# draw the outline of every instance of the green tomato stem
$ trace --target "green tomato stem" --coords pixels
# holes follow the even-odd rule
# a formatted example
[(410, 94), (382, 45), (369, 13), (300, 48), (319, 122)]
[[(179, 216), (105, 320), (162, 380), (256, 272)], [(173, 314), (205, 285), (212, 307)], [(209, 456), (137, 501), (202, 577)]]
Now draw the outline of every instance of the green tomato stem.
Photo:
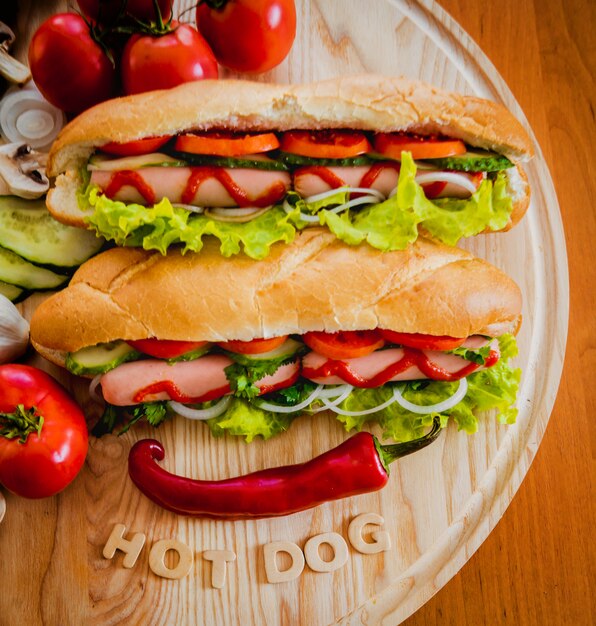
[(13, 413), (0, 413), (0, 436), (10, 439), (18, 438), (19, 443), (25, 444), (29, 435), (35, 431), (39, 437), (43, 426), (44, 418), (37, 411), (36, 407), (32, 407), (25, 409), (23, 404), (18, 404)]

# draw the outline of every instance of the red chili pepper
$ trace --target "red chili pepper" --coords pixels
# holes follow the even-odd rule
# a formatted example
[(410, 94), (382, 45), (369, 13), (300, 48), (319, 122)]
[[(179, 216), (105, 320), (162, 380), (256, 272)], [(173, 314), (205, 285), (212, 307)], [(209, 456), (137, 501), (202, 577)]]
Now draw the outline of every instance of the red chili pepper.
[(138, 441), (129, 452), (129, 474), (136, 486), (148, 497), (161, 507), (179, 514), (200, 517), (227, 519), (253, 519), (287, 515), (314, 507), (325, 502), (379, 490), (387, 483), (389, 476), (388, 463), (421, 449), (436, 439), (440, 431), (440, 424), (437, 417), (430, 432), (417, 440), (384, 446), (370, 433), (360, 432), (333, 449), (305, 463), (262, 470), (242, 476), (219, 481), (195, 480), (169, 473), (154, 462), (164, 459), (164, 448), (158, 441), (149, 439)]

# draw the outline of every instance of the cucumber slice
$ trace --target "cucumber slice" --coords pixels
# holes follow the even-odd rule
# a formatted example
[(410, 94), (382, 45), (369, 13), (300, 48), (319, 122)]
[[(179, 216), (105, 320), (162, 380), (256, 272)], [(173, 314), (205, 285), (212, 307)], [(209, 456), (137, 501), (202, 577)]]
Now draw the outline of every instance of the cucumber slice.
[(0, 282), (0, 294), (8, 298), (11, 302), (15, 302), (19, 300), (26, 292), (26, 290), (14, 285), (3, 282)]
[(426, 162), (440, 169), (445, 169), (470, 172), (489, 172), (505, 170), (513, 167), (513, 163), (504, 156), (493, 152), (480, 150), (469, 150), (461, 155), (454, 156), (429, 160)]
[(242, 354), (225, 351), (228, 356), (241, 365), (249, 366), (252, 364), (269, 360), (277, 360), (284, 361), (296, 355), (305, 349), (304, 344), (289, 338), (280, 346), (270, 351), (258, 354)]
[(205, 344), (205, 345), (185, 353), (179, 356), (170, 358), (165, 360), (169, 363), (183, 362), (188, 361), (194, 360), (206, 354), (214, 345), (210, 343)]
[(28, 289), (37, 290), (47, 290), (54, 289), (62, 285), (69, 280), (69, 276), (58, 274), (48, 269), (39, 267), (29, 262), (13, 252), (4, 248), (0, 248), (0, 281)]
[(141, 358), (142, 354), (123, 341), (116, 341), (83, 348), (76, 352), (67, 354), (65, 364), (67, 369), (74, 374), (79, 375), (95, 375), (104, 373), (125, 362)]
[(274, 171), (285, 171), (289, 168), (282, 162), (268, 157), (264, 158), (250, 158), (250, 155), (241, 158), (204, 155), (173, 151), (170, 154), (174, 157), (180, 159), (193, 166), (213, 166), (231, 168), (256, 169)]
[(313, 158), (280, 151), (279, 151), (270, 154), (288, 167), (305, 166), (324, 166), (328, 167), (332, 166), (339, 167), (362, 166), (372, 164), (379, 160), (379, 157), (373, 157), (369, 155), (362, 155), (354, 157), (340, 159), (326, 158)]
[(88, 170), (92, 171), (96, 170), (101, 171), (115, 171), (133, 169), (139, 169), (143, 167), (166, 166), (184, 166), (188, 164), (178, 159), (162, 153), (156, 153), (118, 158), (115, 158), (105, 154), (97, 153), (90, 157), (88, 164)]
[(44, 200), (26, 200), (12, 196), (0, 196), (0, 246), (10, 250), (33, 263), (61, 267), (70, 267), (77, 266), (99, 251), (105, 241), (98, 237), (93, 232), (65, 225), (55, 220), (46, 209)]

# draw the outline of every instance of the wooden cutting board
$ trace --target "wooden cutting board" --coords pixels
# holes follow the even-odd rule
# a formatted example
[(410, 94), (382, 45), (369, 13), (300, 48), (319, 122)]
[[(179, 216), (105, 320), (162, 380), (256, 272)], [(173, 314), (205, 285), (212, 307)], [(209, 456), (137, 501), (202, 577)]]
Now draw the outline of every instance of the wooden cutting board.
[[(12, 581), (0, 591), (0, 623), (39, 624), (263, 624), (398, 623), (411, 614), (457, 572), (495, 526), (521, 482), (537, 450), (555, 398), (563, 360), (567, 325), (568, 279), (560, 214), (548, 171), (536, 145), (537, 156), (526, 169), (533, 189), (532, 205), (522, 224), (509, 233), (479, 237), (464, 246), (505, 270), (519, 283), (524, 294), (524, 323), (519, 338), (521, 366), (524, 373), (518, 404), (521, 413), (515, 426), (499, 426), (490, 414), (484, 418), (477, 434), (470, 437), (450, 427), (433, 446), (394, 464), (389, 485), (377, 494), (361, 496), (281, 519), (249, 522), (226, 522), (186, 519), (161, 510), (142, 496), (127, 477), (126, 464), (129, 447), (138, 439), (156, 435), (166, 447), (166, 469), (195, 478), (221, 478), (279, 464), (304, 461), (340, 443), (348, 436), (332, 418), (320, 416), (298, 420), (287, 434), (268, 442), (245, 443), (231, 439), (212, 439), (204, 425), (177, 419), (154, 432), (144, 426), (125, 436), (92, 440), (86, 466), (75, 482), (61, 495), (39, 502), (22, 500), (5, 493), (8, 511), (0, 526), (0, 579)], [(433, 2), (342, 0), (298, 0), (298, 34), (290, 56), (282, 66), (258, 79), (295, 83), (366, 71), (420, 78), (444, 87), (501, 101), (524, 122), (523, 114), (495, 69), (462, 30)], [(312, 557), (295, 580), (270, 583), (265, 572), (266, 554), (274, 542), (293, 544), (301, 551), (328, 532), (341, 545), (347, 545), (347, 562), (331, 572), (314, 572)], [(392, 547), (376, 554), (361, 554), (349, 541), (349, 524), (366, 512), (381, 515)], [(134, 567), (124, 567), (122, 551), (109, 560), (101, 555), (116, 523), (125, 525), (128, 539), (141, 532), (147, 538)], [(190, 572), (181, 578), (169, 579), (154, 572), (163, 540), (171, 541), (190, 562)], [(90, 416), (97, 410), (87, 395), (86, 386), (36, 359), (31, 359), (68, 384)], [(213, 580), (212, 550), (216, 557), (236, 557), (227, 564), (225, 582)], [(62, 10), (63, 2), (48, 3), (27, 22), (31, 32), (46, 13)], [(21, 307), (29, 316), (41, 297), (31, 298)], [(176, 570), (178, 560), (169, 552), (164, 566)], [(331, 559), (331, 552), (322, 548), (321, 557)]]

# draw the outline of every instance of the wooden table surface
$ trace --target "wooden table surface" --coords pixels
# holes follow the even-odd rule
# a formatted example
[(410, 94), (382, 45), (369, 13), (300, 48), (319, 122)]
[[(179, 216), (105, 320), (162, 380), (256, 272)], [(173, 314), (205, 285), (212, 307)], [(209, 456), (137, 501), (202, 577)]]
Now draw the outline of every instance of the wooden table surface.
[(535, 461), (503, 519), (461, 572), (404, 624), (408, 626), (443, 624), (461, 626), (485, 624), (547, 625), (585, 625), (594, 623), (594, 543), (590, 532), (595, 521), (591, 482), (595, 446), (588, 422), (595, 404), (589, 375), (594, 369), (594, 273), (596, 229), (595, 194), (589, 165), (594, 161), (594, 81), (590, 69), (596, 66), (596, 40), (592, 32), (596, 16), (596, 3), (586, 0), (502, 0), (496, 3), (483, 3), (471, 0), (438, 0), (488, 55), (511, 89), (523, 109), (535, 133), (551, 171), (563, 217), (568, 249), (571, 289), (571, 312), (565, 367), (557, 401)]
[(590, 375), (596, 370), (595, 331), (596, 197), (591, 166), (596, 157), (594, 148), (596, 92), (593, 71), (596, 66), (596, 3), (586, 0), (507, 0), (491, 3), (468, 0), (438, 0), (480, 46), (507, 83), (530, 122), (547, 161), (557, 193), (565, 230), (570, 277), (570, 321), (565, 364), (558, 397), (546, 432), (530, 471), (501, 521), (460, 573), (403, 625), (409, 626), (455, 625), (459, 626), (500, 625), (582, 626), (596, 623), (594, 596), (595, 576), (593, 473), (595, 448), (593, 418), (596, 407), (594, 385)]

